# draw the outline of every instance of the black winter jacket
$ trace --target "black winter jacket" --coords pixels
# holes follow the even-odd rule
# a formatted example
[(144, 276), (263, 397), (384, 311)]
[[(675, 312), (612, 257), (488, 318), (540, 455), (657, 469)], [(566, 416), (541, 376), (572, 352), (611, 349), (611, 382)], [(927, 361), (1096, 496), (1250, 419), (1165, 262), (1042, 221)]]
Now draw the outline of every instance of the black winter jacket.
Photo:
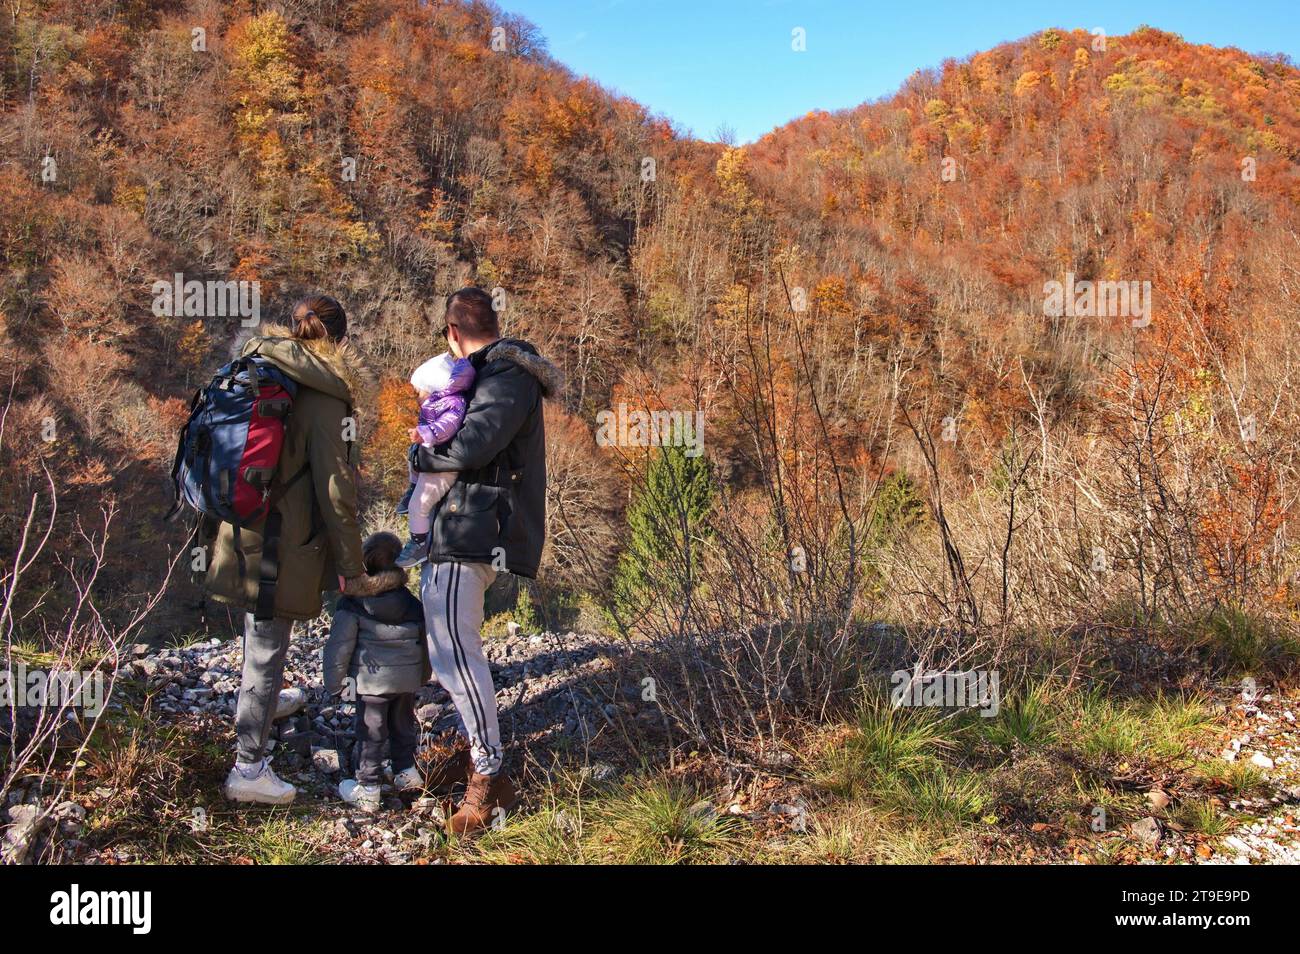
[(429, 543), (430, 562), (482, 562), (531, 579), (537, 575), (545, 534), (545, 441), (542, 399), (557, 394), (563, 384), (561, 372), (524, 340), (501, 339), (469, 356), (478, 376), (470, 393), (463, 425), (448, 443), (431, 448), (413, 444), (410, 457), (414, 470), (436, 472), (459, 471), (458, 479), (434, 510)]
[(373, 596), (363, 597), (343, 596), (337, 604), (329, 637), (322, 651), (323, 678), (326, 690), (332, 694), (343, 691), (350, 676), (355, 696), (368, 695), (379, 696), (414, 692), (430, 679), (430, 665), (424, 637), (423, 611), (420, 601), (405, 588), (406, 571), (385, 571), (382, 576), (386, 583), (393, 583), (394, 587)]

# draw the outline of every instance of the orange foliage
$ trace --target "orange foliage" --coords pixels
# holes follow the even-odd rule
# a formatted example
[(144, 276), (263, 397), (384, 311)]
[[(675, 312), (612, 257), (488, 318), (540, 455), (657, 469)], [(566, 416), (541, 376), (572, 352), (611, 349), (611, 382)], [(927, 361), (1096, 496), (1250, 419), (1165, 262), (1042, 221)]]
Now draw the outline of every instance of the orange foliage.
[(367, 474), (374, 477), (387, 494), (399, 494), (408, 482), (407, 455), (410, 444), (408, 433), (417, 421), (418, 404), (414, 391), (406, 380), (395, 377), (386, 377), (381, 383), (378, 395), (375, 419), (376, 424), (363, 456), (364, 469)]

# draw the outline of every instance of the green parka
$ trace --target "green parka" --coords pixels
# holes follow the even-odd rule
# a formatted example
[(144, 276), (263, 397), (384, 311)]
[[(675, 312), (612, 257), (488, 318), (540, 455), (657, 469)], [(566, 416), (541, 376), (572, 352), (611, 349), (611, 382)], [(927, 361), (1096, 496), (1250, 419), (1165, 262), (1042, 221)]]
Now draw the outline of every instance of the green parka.
[[(257, 351), (300, 385), (287, 426), (276, 479), (287, 481), (306, 464), (309, 472), (285, 490), (278, 504), (282, 519), (275, 617), (307, 621), (321, 614), (323, 592), (338, 590), (338, 576), (350, 579), (364, 574), (361, 537), (357, 515), (357, 499), (355, 426), (349, 419), (367, 377), (357, 354), (344, 342), (296, 339), (287, 327), (271, 326), (262, 335), (247, 340), (238, 351), (241, 357)], [(213, 542), (204, 584), (215, 599), (251, 611), (256, 605), (262, 538), (259, 527), (241, 529), (239, 542), (248, 571), (241, 577), (231, 524), (222, 523)]]

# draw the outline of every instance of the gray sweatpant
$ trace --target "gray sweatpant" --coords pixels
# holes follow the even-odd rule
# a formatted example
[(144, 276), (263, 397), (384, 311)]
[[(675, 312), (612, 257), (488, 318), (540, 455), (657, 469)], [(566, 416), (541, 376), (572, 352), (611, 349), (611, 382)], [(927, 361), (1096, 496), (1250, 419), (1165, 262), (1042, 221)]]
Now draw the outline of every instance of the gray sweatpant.
[(281, 687), (293, 621), (283, 619), (255, 620), (252, 613), (246, 613), (241, 683), (236, 710), (235, 724), (238, 742), (237, 759), (246, 763), (258, 762), (263, 758)]
[(488, 563), (426, 563), (421, 576), (421, 591), (431, 665), (438, 682), (449, 693), (468, 734), (475, 771), (481, 774), (495, 774), (501, 767), (502, 751), (495, 692), (491, 672), (483, 651), (480, 631), (484, 616), (484, 595), (497, 573)]

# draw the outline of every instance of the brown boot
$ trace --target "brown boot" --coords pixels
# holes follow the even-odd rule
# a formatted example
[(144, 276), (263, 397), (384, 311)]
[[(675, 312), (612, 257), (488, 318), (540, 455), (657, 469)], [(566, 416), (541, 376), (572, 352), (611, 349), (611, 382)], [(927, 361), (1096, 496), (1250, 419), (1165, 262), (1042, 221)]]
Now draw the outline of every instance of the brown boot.
[(449, 794), (457, 785), (467, 784), (472, 773), (472, 759), (468, 747), (457, 747), (430, 761), (426, 771), (426, 789), (436, 794), (443, 795)]
[(496, 822), (514, 805), (517, 799), (515, 789), (503, 770), (492, 776), (471, 773), (465, 797), (455, 814), (448, 819), (447, 826), (448, 831), (458, 836), (472, 834)]

